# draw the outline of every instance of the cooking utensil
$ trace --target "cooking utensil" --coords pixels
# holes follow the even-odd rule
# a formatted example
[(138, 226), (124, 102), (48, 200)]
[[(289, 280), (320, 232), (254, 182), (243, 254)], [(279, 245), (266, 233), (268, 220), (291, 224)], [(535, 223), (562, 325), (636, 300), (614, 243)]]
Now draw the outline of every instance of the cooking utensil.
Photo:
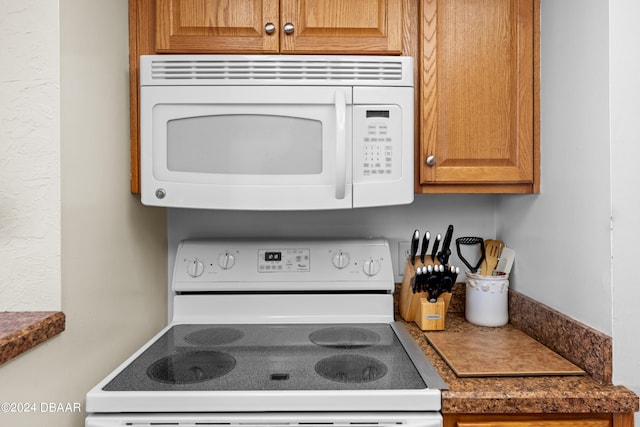
[(428, 292), (428, 286), (427, 288), (428, 283), (428, 279), (433, 275), (434, 270), (432, 265), (428, 265), (423, 267), (423, 281), (422, 286), (423, 284), (422, 292)]
[(515, 252), (512, 248), (504, 247), (501, 252), (500, 259), (496, 267), (496, 274), (501, 275), (505, 274), (509, 274), (512, 268), (514, 262), (515, 256)]
[(421, 274), (421, 270), (419, 267), (417, 270), (416, 268), (415, 274), (413, 278), (412, 287), (412, 293), (414, 294), (418, 292), (418, 286), (421, 284), (420, 279)]
[(420, 254), (420, 258), (422, 263), (424, 264), (425, 260), (425, 258), (428, 248), (430, 237), (430, 232), (426, 231), (423, 237), (422, 242)]
[(447, 272), (446, 271), (441, 280), (441, 284), (440, 288), (442, 292), (451, 292), (453, 285), (453, 277)]
[(432, 274), (428, 275), (426, 282), (426, 290), (428, 297), (429, 302), (436, 302), (438, 297), (441, 292), (441, 278), (439, 272), (439, 266), (434, 266), (434, 270)]
[(413, 234), (412, 237), (410, 251), (410, 261), (412, 265), (415, 265), (415, 257), (417, 253), (420, 237), (420, 235), (419, 230), (416, 229)]
[(484, 243), (486, 255), (485, 259), (482, 265), (481, 274), (486, 276), (493, 275), (495, 269), (496, 269), (500, 255), (505, 245), (501, 240), (486, 239)]
[(435, 260), (439, 245), (442, 238), (441, 234), (439, 233), (438, 233), (435, 240), (434, 245), (432, 249), (431, 256), (432, 262), (436, 261)]
[(423, 266), (422, 269), (422, 285), (421, 292), (426, 292), (428, 275), (428, 270), (427, 266)]
[(449, 257), (451, 253), (450, 246), (453, 234), (454, 229), (453, 225), (449, 225), (443, 241), (442, 251), (438, 255), (438, 259), (442, 265), (447, 265)]
[[(469, 269), (471, 273), (475, 273), (480, 267), (486, 256), (485, 248), (483, 239), (479, 237), (461, 237), (456, 240), (456, 247), (458, 256)], [(461, 245), (470, 246), (479, 245), (481, 254), (479, 259), (474, 267), (466, 260), (462, 254)]]
[(459, 267), (451, 266), (444, 272), (441, 286), (443, 292), (451, 292), (454, 284), (460, 271)]
[(430, 238), (430, 233), (431, 232), (427, 231), (424, 236), (422, 242), (420, 254), (420, 258), (423, 265), (425, 261), (426, 251), (427, 253), (427, 251)]

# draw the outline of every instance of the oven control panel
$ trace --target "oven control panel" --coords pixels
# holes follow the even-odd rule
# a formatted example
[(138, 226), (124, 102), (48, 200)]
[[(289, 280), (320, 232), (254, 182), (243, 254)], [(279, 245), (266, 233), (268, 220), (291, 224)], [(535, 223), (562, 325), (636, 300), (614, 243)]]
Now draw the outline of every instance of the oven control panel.
[(394, 287), (392, 264), (388, 243), (383, 239), (367, 240), (276, 241), (188, 240), (181, 242), (177, 250), (172, 283), (173, 290), (180, 292), (213, 292), (292, 291), (383, 290), (392, 292)]

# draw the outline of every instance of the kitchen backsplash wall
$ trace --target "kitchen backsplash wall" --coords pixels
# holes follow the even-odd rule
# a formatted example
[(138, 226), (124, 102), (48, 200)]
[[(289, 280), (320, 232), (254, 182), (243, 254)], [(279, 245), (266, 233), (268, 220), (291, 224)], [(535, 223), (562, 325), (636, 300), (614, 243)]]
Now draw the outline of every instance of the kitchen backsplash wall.
[[(485, 195), (416, 195), (414, 202), (409, 205), (346, 210), (294, 212), (211, 211), (180, 209), (168, 209), (168, 229), (169, 279), (171, 276), (176, 247), (180, 240), (197, 237), (228, 238), (276, 237), (340, 238), (345, 237), (383, 237), (389, 240), (395, 269), (398, 264), (397, 259), (398, 243), (409, 241), (413, 230), (417, 228), (423, 233), (428, 230), (432, 233), (445, 233), (449, 224), (455, 225), (454, 237), (473, 235), (488, 238), (495, 236), (495, 196)], [(461, 265), (453, 249), (452, 263)], [(395, 271), (397, 281), (399, 272)]]

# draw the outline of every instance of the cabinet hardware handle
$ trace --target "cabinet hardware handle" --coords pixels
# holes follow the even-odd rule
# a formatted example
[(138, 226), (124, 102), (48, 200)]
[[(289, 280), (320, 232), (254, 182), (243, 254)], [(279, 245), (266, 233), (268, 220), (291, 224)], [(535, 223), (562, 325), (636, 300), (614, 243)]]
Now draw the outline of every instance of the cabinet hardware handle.
[(432, 167), (436, 164), (436, 157), (433, 155), (429, 155), (426, 159), (425, 163), (429, 166)]
[(292, 34), (294, 31), (294, 25), (291, 23), (289, 22), (284, 24), (283, 29), (286, 35), (287, 34)]
[(271, 23), (273, 22), (269, 22), (267, 23), (266, 23), (264, 28), (266, 33), (266, 34), (270, 35), (274, 33), (276, 28), (275, 24)]

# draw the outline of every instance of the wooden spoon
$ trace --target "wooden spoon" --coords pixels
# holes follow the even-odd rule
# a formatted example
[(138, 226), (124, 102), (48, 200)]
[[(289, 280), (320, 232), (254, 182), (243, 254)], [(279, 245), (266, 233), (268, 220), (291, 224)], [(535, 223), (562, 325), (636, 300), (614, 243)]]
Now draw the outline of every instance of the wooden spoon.
[(505, 245), (501, 240), (488, 239), (484, 241), (485, 246), (486, 256), (481, 269), (481, 275), (489, 276), (492, 275), (497, 265), (500, 255)]

